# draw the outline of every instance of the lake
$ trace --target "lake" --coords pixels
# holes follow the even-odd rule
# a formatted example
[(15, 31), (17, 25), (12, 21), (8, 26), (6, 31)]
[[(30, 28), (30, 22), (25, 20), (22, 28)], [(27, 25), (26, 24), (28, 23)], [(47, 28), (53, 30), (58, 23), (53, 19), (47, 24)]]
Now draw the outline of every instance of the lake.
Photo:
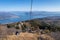
[[(17, 18), (9, 18), (1, 20), (0, 19), (0, 24), (6, 24), (15, 22), (19, 22), (23, 21), (30, 20), (38, 18), (42, 18), (52, 16), (60, 16), (60, 13), (50, 12), (34, 12), (30, 14), (29, 12), (10, 12), (10, 13), (15, 15), (19, 17)], [(2, 15), (4, 15), (3, 13)], [(5, 18), (6, 18), (6, 17), (5, 16)]]

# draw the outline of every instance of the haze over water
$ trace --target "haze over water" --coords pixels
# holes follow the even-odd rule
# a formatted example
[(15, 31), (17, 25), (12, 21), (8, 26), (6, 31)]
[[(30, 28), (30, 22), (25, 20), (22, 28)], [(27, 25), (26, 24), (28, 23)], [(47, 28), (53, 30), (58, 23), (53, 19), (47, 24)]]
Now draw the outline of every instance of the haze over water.
[[(30, 15), (29, 11), (30, 11), (31, 4), (31, 0), (0, 0), (0, 22), (1, 24), (6, 23), (16, 22), (21, 21), (30, 20), (30, 18), (31, 16), (31, 19), (40, 18), (51, 16), (60, 16), (60, 0), (33, 0), (33, 5), (32, 3), (33, 7), (32, 5), (32, 11), (34, 11), (31, 15), (30, 17)], [(36, 11), (37, 11), (37, 12), (36, 13)], [(41, 11), (42, 11), (42, 12), (41, 13)], [(8, 13), (7, 14), (7, 12), (8, 12)], [(15, 19), (15, 17), (16, 17), (16, 18)]]

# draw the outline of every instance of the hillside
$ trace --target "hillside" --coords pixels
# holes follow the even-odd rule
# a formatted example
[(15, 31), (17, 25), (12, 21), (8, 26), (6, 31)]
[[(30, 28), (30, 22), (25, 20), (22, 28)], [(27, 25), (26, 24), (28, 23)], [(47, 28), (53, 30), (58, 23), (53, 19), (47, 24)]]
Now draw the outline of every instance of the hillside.
[(13, 18), (20, 18), (18, 16), (8, 12), (0, 12), (0, 20), (3, 20)]

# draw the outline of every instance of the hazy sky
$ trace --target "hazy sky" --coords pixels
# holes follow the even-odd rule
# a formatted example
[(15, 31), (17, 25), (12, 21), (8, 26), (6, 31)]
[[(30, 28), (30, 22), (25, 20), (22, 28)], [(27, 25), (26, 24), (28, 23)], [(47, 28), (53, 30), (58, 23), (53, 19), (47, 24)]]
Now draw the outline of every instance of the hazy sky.
[[(30, 9), (31, 0), (0, 0), (0, 11), (29, 11)], [(60, 0), (33, 0), (33, 11), (60, 11)]]

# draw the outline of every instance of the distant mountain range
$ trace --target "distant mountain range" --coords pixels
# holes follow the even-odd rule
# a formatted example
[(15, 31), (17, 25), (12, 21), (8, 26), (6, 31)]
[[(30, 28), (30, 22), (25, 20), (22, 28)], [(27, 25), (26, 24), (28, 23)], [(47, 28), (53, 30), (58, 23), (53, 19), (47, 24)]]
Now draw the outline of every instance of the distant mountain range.
[[(33, 19), (34, 22), (36, 22), (38, 25), (41, 25), (43, 22), (47, 24), (53, 25), (57, 27), (60, 27), (60, 16), (50, 16), (51, 17), (37, 18), (37, 19)], [(32, 21), (32, 20), (31, 21)]]
[(41, 19), (48, 20), (46, 19), (51, 20), (60, 20), (60, 12), (51, 12), (39, 11), (35, 11), (30, 14), (30, 12), (24, 12), (16, 11), (14, 12), (0, 12), (0, 23), (3, 23), (1, 24), (6, 23), (15, 22), (19, 21), (23, 21), (35, 19), (39, 18)]
[(14, 14), (7, 12), (0, 12), (0, 20), (2, 20), (12, 18), (18, 18), (18, 16)]
[(42, 20), (60, 20), (60, 16), (47, 16), (49, 17), (39, 18)]

